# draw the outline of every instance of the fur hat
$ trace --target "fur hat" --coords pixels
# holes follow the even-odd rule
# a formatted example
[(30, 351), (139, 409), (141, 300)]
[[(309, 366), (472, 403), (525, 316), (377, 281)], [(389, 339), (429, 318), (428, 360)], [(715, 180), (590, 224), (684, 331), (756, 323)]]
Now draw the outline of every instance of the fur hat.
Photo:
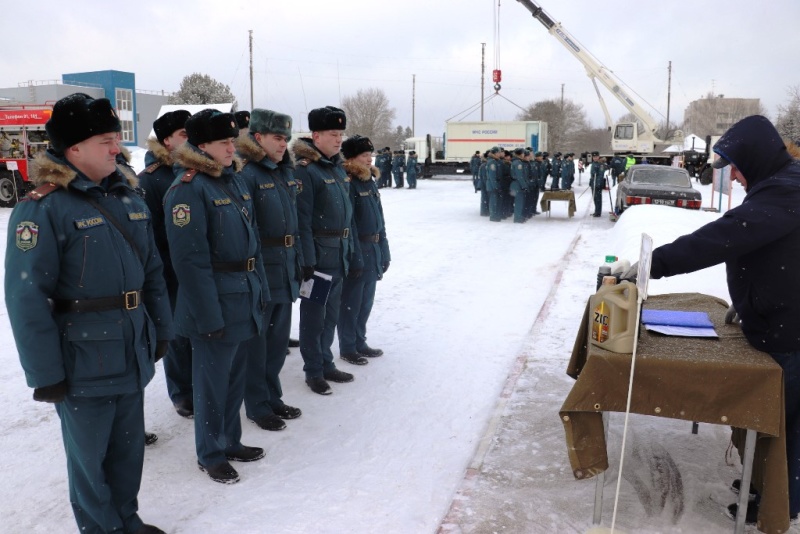
[(45, 127), (54, 151), (60, 154), (67, 148), (96, 135), (121, 131), (121, 125), (116, 112), (107, 98), (95, 99), (83, 93), (75, 93), (59, 100), (54, 104), (52, 114)]
[(164, 114), (156, 119), (152, 125), (158, 141), (163, 143), (164, 139), (170, 136), (176, 131), (185, 128), (186, 121), (192, 114), (186, 110), (175, 110)]
[(313, 109), (308, 114), (308, 120), (309, 130), (313, 132), (332, 130), (346, 130), (346, 117), (344, 111), (338, 108), (331, 106), (326, 107)]
[(251, 116), (250, 112), (242, 110), (244, 111), (238, 111), (234, 113), (235, 120), (237, 125), (240, 129), (249, 127)]
[(201, 111), (188, 118), (185, 124), (188, 138), (188, 142), (195, 146), (212, 141), (238, 137), (239, 131), (234, 115), (230, 113), (224, 113), (214, 109), (209, 108)]
[(355, 135), (345, 140), (342, 144), (342, 153), (346, 159), (351, 159), (365, 152), (374, 152), (374, 147), (369, 138), (359, 135)]
[(291, 140), (292, 120), (290, 116), (273, 111), (259, 108), (254, 108), (250, 117), (250, 131), (253, 133), (271, 133), (285, 136), (287, 141)]

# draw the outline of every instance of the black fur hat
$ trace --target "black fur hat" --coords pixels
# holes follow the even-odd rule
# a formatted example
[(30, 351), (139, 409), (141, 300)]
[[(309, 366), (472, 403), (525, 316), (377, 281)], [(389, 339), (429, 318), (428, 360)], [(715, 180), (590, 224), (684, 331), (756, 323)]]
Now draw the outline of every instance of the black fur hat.
[(121, 125), (116, 112), (107, 98), (95, 99), (83, 93), (75, 93), (59, 100), (54, 104), (52, 114), (45, 127), (53, 149), (56, 153), (63, 153), (65, 149), (96, 135), (121, 131)]
[(195, 146), (212, 141), (238, 137), (239, 129), (233, 114), (229, 113), (224, 113), (214, 109), (209, 108), (201, 111), (188, 118), (185, 124), (188, 138), (188, 142)]
[(365, 152), (374, 152), (374, 147), (369, 138), (359, 135), (355, 135), (350, 137), (343, 142), (341, 147), (343, 155), (347, 159), (353, 158)]
[(331, 106), (326, 107), (313, 109), (308, 113), (308, 120), (309, 130), (313, 132), (332, 130), (346, 130), (346, 117), (344, 111), (338, 108)]
[(238, 111), (234, 113), (235, 120), (237, 125), (239, 129), (245, 128), (249, 128), (250, 120), (251, 115), (249, 111), (243, 111)]
[(157, 140), (161, 142), (178, 130), (185, 128), (186, 121), (192, 114), (186, 110), (175, 110), (164, 114), (156, 119), (153, 124), (153, 128), (156, 135)]

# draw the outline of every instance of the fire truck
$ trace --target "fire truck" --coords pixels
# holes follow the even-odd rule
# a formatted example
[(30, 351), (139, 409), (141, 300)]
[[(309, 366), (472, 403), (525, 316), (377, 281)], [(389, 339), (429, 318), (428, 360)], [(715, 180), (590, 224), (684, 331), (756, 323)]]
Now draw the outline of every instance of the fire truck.
[(52, 114), (52, 104), (0, 105), (0, 207), (12, 207), (33, 188), (29, 181), (28, 169), (32, 158), (40, 151), (46, 150), (50, 145), (44, 126)]

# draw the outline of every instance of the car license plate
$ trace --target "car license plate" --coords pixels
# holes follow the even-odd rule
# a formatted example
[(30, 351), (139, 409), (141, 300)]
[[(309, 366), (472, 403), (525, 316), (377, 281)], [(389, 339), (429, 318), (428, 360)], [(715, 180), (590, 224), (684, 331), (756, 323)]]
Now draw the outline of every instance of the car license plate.
[(672, 206), (676, 205), (674, 200), (662, 199), (653, 199), (653, 204), (660, 205), (665, 205)]

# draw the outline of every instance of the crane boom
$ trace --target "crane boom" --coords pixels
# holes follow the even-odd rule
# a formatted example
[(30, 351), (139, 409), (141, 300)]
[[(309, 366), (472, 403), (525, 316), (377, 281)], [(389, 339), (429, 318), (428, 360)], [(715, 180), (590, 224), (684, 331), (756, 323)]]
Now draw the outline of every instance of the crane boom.
[[(616, 151), (652, 152), (654, 144), (664, 142), (656, 136), (658, 125), (645, 109), (630, 95), (630, 91), (613, 73), (584, 48), (578, 44), (577, 40), (567, 32), (559, 22), (555, 22), (542, 8), (530, 0), (516, 0), (521, 4), (574, 56), (579, 60), (597, 89), (595, 80), (599, 80), (624, 107), (637, 118), (636, 133), (631, 142), (625, 143), (625, 135), (620, 136), (620, 125), (614, 126), (612, 146)], [(606, 108), (603, 100), (598, 90), (598, 94), (609, 128), (613, 128)]]

